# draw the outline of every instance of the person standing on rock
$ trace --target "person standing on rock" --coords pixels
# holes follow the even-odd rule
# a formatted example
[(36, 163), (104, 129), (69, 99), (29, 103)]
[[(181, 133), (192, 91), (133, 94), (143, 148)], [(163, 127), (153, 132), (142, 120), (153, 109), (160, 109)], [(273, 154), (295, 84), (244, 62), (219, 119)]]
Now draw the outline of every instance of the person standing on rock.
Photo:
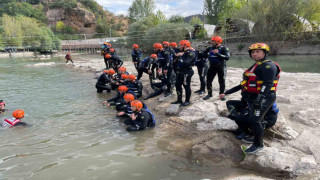
[(165, 97), (170, 96), (172, 93), (172, 89), (170, 81), (170, 77), (172, 72), (173, 72), (172, 61), (173, 61), (171, 51), (163, 48), (162, 44), (158, 43), (156, 43), (153, 45), (154, 51), (157, 55), (158, 59), (158, 64), (159, 66), (158, 73), (161, 77), (162, 74), (167, 85), (167, 92), (165, 93)]
[[(177, 101), (172, 102), (171, 104), (181, 104), (181, 106), (186, 106), (190, 105), (191, 91), (191, 79), (194, 73), (192, 67), (197, 59), (197, 55), (195, 51), (191, 46), (191, 43), (187, 40), (183, 40), (179, 42), (179, 45), (181, 52), (176, 55), (181, 57), (178, 62), (177, 67), (176, 85), (177, 97), (178, 97)], [(185, 101), (183, 104), (182, 99), (182, 86), (184, 87), (186, 95)]]
[(140, 65), (140, 60), (142, 56), (142, 53), (140, 49), (139, 48), (138, 44), (133, 44), (132, 49), (132, 54), (131, 52), (132, 58), (132, 60), (137, 71), (138, 73), (139, 63)]
[(252, 145), (244, 151), (248, 154), (252, 154), (264, 148), (263, 141), (264, 129), (262, 125), (262, 121), (267, 111), (271, 108), (274, 103), (276, 99), (276, 94), (277, 86), (280, 75), (281, 70), (278, 64), (266, 58), (269, 52), (269, 46), (264, 43), (256, 43), (251, 45), (248, 49), (249, 55), (255, 62), (244, 74), (246, 82), (244, 85), (248, 94), (248, 104), (249, 110), (248, 114), (249, 116), (247, 120), (251, 127), (254, 136), (254, 140)]
[[(205, 58), (208, 58), (209, 62), (209, 67), (207, 75), (207, 85), (208, 95), (203, 98), (205, 100), (209, 100), (212, 96), (212, 83), (217, 73), (218, 75), (218, 80), (220, 88), (219, 94), (223, 94), (225, 90), (226, 69), (226, 61), (229, 60), (230, 56), (229, 49), (225, 46), (222, 45), (223, 39), (219, 36), (213, 36), (211, 39), (210, 44), (213, 46), (208, 48), (203, 52)], [(224, 98), (220, 100), (225, 100)]]

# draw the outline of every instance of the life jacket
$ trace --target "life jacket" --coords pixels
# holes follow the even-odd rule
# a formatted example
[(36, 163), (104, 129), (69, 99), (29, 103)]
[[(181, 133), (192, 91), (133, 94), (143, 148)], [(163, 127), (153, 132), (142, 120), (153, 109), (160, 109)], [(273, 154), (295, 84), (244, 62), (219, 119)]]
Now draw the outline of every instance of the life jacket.
[(3, 120), (2, 127), (12, 127), (16, 124), (22, 121), (19, 119), (17, 119), (13, 117), (12, 118), (6, 119)]
[(222, 49), (224, 46), (221, 46), (217, 48), (210, 48), (210, 52), (208, 54), (208, 58), (210, 63), (220, 63), (224, 61), (219, 58), (221, 57), (219, 57), (211, 51), (214, 51), (212, 50), (218, 49), (218, 53), (220, 53), (221, 55)]
[(152, 118), (152, 122), (148, 122), (148, 125), (146, 126), (150, 127), (154, 126), (156, 123), (156, 119), (151, 111), (147, 108), (144, 110), (150, 114)]
[(266, 60), (260, 63), (257, 63), (250, 68), (244, 72), (244, 79), (241, 84), (243, 87), (243, 91), (247, 91), (249, 93), (260, 93), (263, 82), (262, 80), (259, 80), (259, 76), (258, 78), (255, 73), (254, 73), (258, 66), (261, 65), (266, 62), (272, 62), (277, 66), (278, 72), (276, 75), (276, 78), (275, 78), (273, 87), (271, 87), (271, 91), (276, 91), (277, 89), (278, 82), (280, 77), (281, 68), (280, 67), (277, 63), (274, 62), (269, 60)]

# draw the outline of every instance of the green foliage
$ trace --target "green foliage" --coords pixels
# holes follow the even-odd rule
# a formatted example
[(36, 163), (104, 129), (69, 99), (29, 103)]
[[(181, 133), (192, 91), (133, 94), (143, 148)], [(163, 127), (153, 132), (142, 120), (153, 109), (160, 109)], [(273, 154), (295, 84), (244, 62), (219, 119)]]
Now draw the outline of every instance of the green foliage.
[(56, 8), (63, 9), (67, 11), (68, 11), (76, 7), (77, 7), (77, 1), (75, 0), (56, 0), (52, 2), (49, 7), (51, 8), (49, 9), (54, 9)]
[(129, 18), (131, 22), (139, 21), (146, 17), (148, 17), (152, 15), (155, 7), (154, 2), (154, 0), (134, 0), (132, 4), (129, 8)]
[(16, 17), (10, 16), (5, 13), (1, 19), (0, 37), (3, 37), (0, 42), (3, 42), (4, 46), (13, 47), (11, 46), (18, 47), (27, 47), (31, 49), (46, 51), (49, 51), (54, 49), (61, 48), (61, 43), (59, 39), (54, 35), (52, 31), (36, 20), (36, 19), (20, 15)]
[(193, 17), (192, 18), (189, 23), (191, 25), (195, 25), (200, 24), (200, 25), (205, 23), (202, 21), (201, 20), (199, 17), (195, 16)]
[(143, 48), (149, 51), (152, 51), (152, 45), (157, 42), (161, 42), (166, 41), (172, 42), (173, 41), (178, 42), (183, 39), (186, 39), (186, 37), (193, 28), (193, 27), (186, 23), (161, 23), (156, 26), (147, 30), (144, 36), (142, 36), (141, 42), (139, 42)]
[(208, 38), (207, 35), (207, 31), (203, 28), (202, 28), (196, 33), (195, 37), (196, 35), (196, 39), (207, 39)]
[(3, 6), (0, 9), (0, 16), (4, 15), (2, 14), (7, 14), (11, 16), (14, 16), (21, 15), (33, 18), (35, 18), (44, 23), (48, 22), (47, 21), (47, 18), (43, 11), (43, 7), (41, 4), (36, 7), (34, 7), (30, 4), (25, 2), (16, 2), (14, 1), (12, 2), (0, 4)]
[(240, 51), (246, 46), (244, 44), (240, 43), (237, 45), (238, 51)]
[(56, 24), (56, 28), (55, 26), (56, 31), (60, 32), (65, 28), (65, 24), (61, 21), (58, 21)]
[(183, 23), (184, 21), (184, 17), (179, 15), (174, 15), (170, 17), (169, 20), (170, 23)]
[(159, 21), (164, 22), (162, 21), (167, 21), (166, 17), (164, 13), (162, 11), (158, 10), (155, 15), (155, 16)]

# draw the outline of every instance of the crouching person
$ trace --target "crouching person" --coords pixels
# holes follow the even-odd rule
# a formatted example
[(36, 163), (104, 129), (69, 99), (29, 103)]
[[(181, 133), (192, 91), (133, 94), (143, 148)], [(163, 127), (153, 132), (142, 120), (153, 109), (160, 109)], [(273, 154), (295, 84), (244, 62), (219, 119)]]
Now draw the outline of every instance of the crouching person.
[(122, 106), (122, 110), (116, 115), (119, 117), (131, 117), (132, 112), (133, 114), (130, 103), (135, 100), (135, 96), (134, 95), (130, 93), (126, 93), (123, 97), (124, 101), (124, 104)]
[(5, 118), (1, 124), (1, 126), (6, 128), (6, 127), (23, 126), (28, 126), (28, 124), (27, 124), (20, 119), (24, 118), (24, 111), (19, 109), (17, 110), (15, 110), (12, 114), (13, 117), (6, 119)]
[(138, 100), (135, 100), (131, 102), (131, 109), (133, 112), (130, 117), (130, 119), (125, 120), (124, 124), (128, 125), (127, 130), (128, 131), (138, 131), (146, 129), (148, 127), (154, 127), (156, 122), (156, 120), (154, 116), (150, 110), (143, 108), (143, 104), (142, 102)]

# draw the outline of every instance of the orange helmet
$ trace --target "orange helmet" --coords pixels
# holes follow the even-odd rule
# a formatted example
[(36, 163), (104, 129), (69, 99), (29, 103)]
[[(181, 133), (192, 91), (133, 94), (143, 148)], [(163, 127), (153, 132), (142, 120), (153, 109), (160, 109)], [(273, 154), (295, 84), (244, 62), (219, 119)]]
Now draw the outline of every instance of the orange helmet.
[(107, 74), (109, 71), (110, 70), (104, 70), (103, 73)]
[(114, 69), (110, 69), (109, 71), (108, 69), (108, 74), (111, 75), (115, 74), (115, 70)]
[(125, 72), (126, 71), (126, 67), (123, 66), (118, 69), (119, 70)]
[(125, 93), (127, 90), (128, 92), (128, 90), (127, 86), (122, 85), (118, 87), (118, 91), (122, 93)]
[(161, 44), (166, 45), (168, 45), (168, 47), (170, 43), (167, 41), (165, 41)]
[(170, 46), (176, 48), (177, 47), (177, 43), (176, 42), (172, 42), (171, 41)]
[(130, 102), (131, 102), (135, 99), (134, 95), (130, 93), (126, 93), (123, 98), (129, 101)]
[(121, 78), (125, 80), (126, 79), (128, 79), (128, 75), (124, 73), (121, 75)]
[(110, 54), (106, 54), (105, 57), (105, 58), (110, 59), (112, 56)]
[(106, 42), (102, 43), (105, 45), (108, 45), (108, 43)]
[(111, 52), (115, 52), (115, 49), (111, 48), (110, 51)]
[(153, 46), (154, 49), (158, 50), (162, 50), (163, 48), (162, 44), (158, 43), (154, 43)]
[(112, 47), (111, 43), (107, 43), (107, 45), (111, 48)]
[(150, 57), (154, 59), (158, 58), (157, 57), (157, 54), (151, 54), (151, 56)]
[(138, 44), (133, 44), (132, 48), (137, 49), (139, 48)]
[(137, 108), (137, 111), (140, 111), (143, 107), (143, 103), (139, 100), (135, 100), (131, 102), (131, 106), (133, 106)]
[(12, 115), (13, 117), (19, 119), (25, 118), (24, 117), (24, 111), (20, 109), (16, 110), (12, 113)]
[(223, 41), (223, 39), (219, 36), (213, 36), (211, 39), (211, 41), (215, 41), (217, 44), (221, 44)]
[(181, 40), (179, 43), (180, 46), (185, 47), (190, 47), (191, 45), (191, 43), (187, 40)]
[(136, 76), (132, 74), (130, 74), (129, 76), (128, 74), (128, 79), (132, 81), (136, 79)]

